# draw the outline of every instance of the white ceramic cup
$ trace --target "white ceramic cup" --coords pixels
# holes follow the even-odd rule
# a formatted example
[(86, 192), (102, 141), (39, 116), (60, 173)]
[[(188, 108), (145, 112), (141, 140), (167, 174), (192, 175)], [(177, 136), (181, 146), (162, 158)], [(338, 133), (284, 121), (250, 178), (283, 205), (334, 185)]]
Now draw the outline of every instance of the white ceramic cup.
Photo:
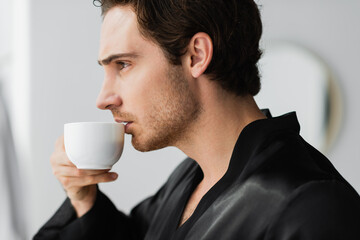
[(79, 122), (77, 123), (69, 123), (64, 125), (64, 141), (66, 154), (72, 163), (79, 169), (111, 169), (114, 164), (118, 161), (123, 151), (124, 139), (124, 125), (120, 123), (102, 122)]

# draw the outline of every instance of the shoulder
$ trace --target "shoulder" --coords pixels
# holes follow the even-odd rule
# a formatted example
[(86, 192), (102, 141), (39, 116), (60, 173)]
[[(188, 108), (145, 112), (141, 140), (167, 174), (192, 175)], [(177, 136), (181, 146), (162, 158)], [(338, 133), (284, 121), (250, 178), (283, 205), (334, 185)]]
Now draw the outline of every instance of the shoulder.
[(360, 197), (348, 184), (334, 180), (325, 180), (321, 181), (313, 181), (302, 185), (289, 194), (273, 222), (268, 229), (268, 239), (335, 239), (360, 239)]
[(295, 189), (299, 189), (300, 186), (314, 186), (310, 183), (320, 182), (329, 183), (333, 181), (348, 187), (354, 191), (326, 157), (321, 153), (310, 145), (297, 134), (292, 134), (286, 133), (277, 134), (273, 136), (266, 143), (261, 146), (261, 150), (251, 159), (251, 166), (255, 166), (248, 176), (261, 177), (260, 179), (267, 179), (261, 182), (271, 188), (274, 187), (280, 187), (283, 193), (292, 194)]
[(270, 240), (297, 239), (360, 239), (360, 196), (338, 172), (327, 158), (311, 146), (298, 135), (282, 133), (273, 137), (254, 158), (257, 165), (248, 178), (250, 182), (254, 181), (265, 189), (261, 199), (268, 201), (277, 200), (272, 202), (273, 216), (267, 229), (266, 239)]

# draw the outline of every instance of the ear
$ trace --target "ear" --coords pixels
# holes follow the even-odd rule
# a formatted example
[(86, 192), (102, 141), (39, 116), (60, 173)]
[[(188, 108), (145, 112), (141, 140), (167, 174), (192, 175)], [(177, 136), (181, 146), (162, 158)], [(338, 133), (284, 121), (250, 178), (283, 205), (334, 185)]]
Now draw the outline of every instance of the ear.
[(213, 44), (211, 39), (208, 34), (201, 32), (199, 32), (193, 36), (189, 43), (188, 48), (187, 58), (188, 58), (186, 62), (191, 74), (194, 78), (197, 78), (205, 72), (211, 61), (213, 53)]

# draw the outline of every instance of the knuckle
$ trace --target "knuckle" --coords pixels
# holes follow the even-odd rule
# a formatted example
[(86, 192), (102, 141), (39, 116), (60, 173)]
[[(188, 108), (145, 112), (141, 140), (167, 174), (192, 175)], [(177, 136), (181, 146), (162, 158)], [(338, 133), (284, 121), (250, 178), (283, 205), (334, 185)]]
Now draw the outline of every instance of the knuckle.
[(83, 171), (81, 169), (77, 169), (76, 167), (75, 172), (75, 176), (80, 177), (83, 175)]
[(72, 163), (67, 157), (65, 154), (63, 157), (63, 162), (67, 165), (68, 165), (72, 166), (76, 168)]
[(96, 178), (93, 176), (87, 176), (85, 179), (86, 185), (90, 185), (96, 183)]
[(60, 181), (63, 186), (65, 189), (71, 186), (70, 185), (71, 182), (69, 178), (63, 177), (64, 178), (60, 178)]
[(63, 136), (62, 136), (58, 138), (55, 143), (55, 149), (62, 148), (62, 147), (64, 144), (64, 140)]
[(61, 160), (61, 155), (58, 154), (60, 153), (54, 152), (53, 152), (50, 157), (50, 163), (53, 165), (57, 165)]
[(57, 148), (60, 144), (60, 138), (58, 138), (55, 143), (55, 148)]
[(56, 169), (52, 169), (52, 173), (54, 176), (58, 176), (58, 171)]
[(50, 157), (50, 163), (52, 163), (52, 164), (56, 162), (56, 154), (54, 153), (52, 153)]

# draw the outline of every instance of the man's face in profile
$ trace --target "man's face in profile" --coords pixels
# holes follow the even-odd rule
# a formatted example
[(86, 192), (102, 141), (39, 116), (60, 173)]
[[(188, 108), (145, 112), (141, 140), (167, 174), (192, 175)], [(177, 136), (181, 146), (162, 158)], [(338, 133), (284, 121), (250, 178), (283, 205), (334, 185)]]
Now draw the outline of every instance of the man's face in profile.
[(195, 120), (200, 108), (198, 102), (187, 84), (192, 75), (186, 74), (182, 66), (174, 66), (169, 63), (160, 47), (153, 42), (143, 37), (138, 30), (136, 15), (130, 7), (123, 7), (117, 6), (109, 10), (106, 14), (102, 25), (99, 55), (99, 63), (104, 67), (105, 75), (103, 86), (97, 101), (97, 108), (111, 110), (115, 121), (127, 123), (125, 129), (126, 133), (131, 134), (133, 146), (140, 151), (149, 151), (172, 145), (176, 145), (183, 139), (190, 124)]

